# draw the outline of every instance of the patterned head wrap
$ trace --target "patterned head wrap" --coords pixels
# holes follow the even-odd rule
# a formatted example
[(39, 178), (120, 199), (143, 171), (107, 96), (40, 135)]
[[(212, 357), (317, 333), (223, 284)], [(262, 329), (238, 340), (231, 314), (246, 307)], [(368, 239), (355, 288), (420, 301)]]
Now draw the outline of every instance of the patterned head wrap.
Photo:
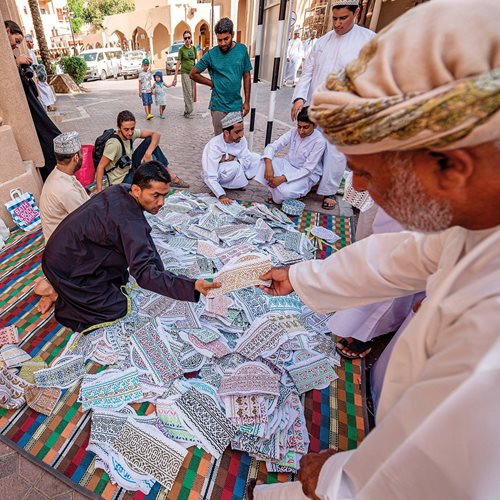
[[(315, 92), (309, 114), (323, 129), (324, 134), (340, 151), (350, 154), (367, 154), (385, 151), (409, 150), (424, 148), (445, 150), (472, 146), (500, 139), (500, 31), (498, 27), (500, 16), (500, 2), (496, 0), (484, 0), (478, 4), (475, 0), (434, 0), (408, 11), (364, 46), (358, 58), (342, 72), (328, 77), (324, 85)], [(467, 20), (467, 30), (459, 29), (465, 16)]]
[(163, 76), (161, 71), (158, 71), (154, 73), (154, 77), (156, 78), (157, 76), (160, 77), (160, 82), (163, 83)]

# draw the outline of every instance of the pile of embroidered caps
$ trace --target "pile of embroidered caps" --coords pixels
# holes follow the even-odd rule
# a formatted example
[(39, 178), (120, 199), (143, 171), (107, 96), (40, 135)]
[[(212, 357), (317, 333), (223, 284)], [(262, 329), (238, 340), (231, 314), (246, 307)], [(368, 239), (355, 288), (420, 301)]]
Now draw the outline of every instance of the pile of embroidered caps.
[[(62, 388), (81, 381), (80, 398), (82, 411), (92, 411), (91, 437), (88, 448), (97, 455), (95, 465), (108, 473), (112, 481), (129, 490), (139, 490), (147, 494), (156, 481), (170, 490), (189, 448), (197, 445), (218, 459), (229, 445), (267, 463), (268, 471), (295, 472), (309, 444), (303, 408), (303, 394), (309, 390), (327, 387), (336, 376), (333, 366), (339, 363), (326, 323), (328, 316), (315, 314), (294, 294), (283, 297), (270, 297), (254, 285), (265, 284), (258, 278), (274, 265), (286, 265), (314, 257), (315, 249), (309, 238), (296, 230), (288, 217), (278, 210), (259, 204), (246, 208), (236, 203), (226, 206), (209, 196), (182, 192), (170, 196), (157, 216), (148, 216), (153, 238), (166, 268), (174, 273), (196, 278), (211, 278), (223, 284), (197, 303), (179, 302), (142, 289), (131, 282), (130, 291), (132, 313), (114, 325), (98, 329), (84, 336), (75, 333), (64, 352), (52, 366), (34, 373), (34, 382), (38, 387)], [(152, 402), (157, 410), (148, 416), (138, 416), (129, 403)], [(108, 367), (93, 376), (85, 374), (84, 364), (88, 359)]]

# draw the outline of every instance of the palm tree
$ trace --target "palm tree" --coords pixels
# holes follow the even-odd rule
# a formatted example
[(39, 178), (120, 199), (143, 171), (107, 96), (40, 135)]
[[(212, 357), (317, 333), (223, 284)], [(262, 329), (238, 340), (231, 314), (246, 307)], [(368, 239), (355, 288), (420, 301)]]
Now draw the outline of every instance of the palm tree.
[(28, 0), (28, 2), (31, 13), (33, 23), (42, 61), (46, 69), (48, 75), (52, 74), (51, 66), (50, 55), (46, 39), (39, 7), (37, 0)]

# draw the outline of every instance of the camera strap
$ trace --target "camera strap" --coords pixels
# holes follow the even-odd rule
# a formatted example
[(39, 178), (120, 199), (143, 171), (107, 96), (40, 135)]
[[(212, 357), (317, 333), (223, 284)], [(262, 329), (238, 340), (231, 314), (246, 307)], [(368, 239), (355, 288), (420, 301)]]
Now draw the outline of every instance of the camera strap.
[[(123, 141), (118, 134), (114, 133), (108, 140), (113, 138), (117, 139), (120, 143), (122, 149), (122, 153), (121, 157), (126, 156), (126, 152), (124, 143)], [(106, 173), (108, 173), (114, 170), (119, 167), (116, 165), (108, 169), (106, 169)], [(133, 140), (131, 139), (129, 141), (130, 143), (130, 147), (132, 153), (133, 151)]]

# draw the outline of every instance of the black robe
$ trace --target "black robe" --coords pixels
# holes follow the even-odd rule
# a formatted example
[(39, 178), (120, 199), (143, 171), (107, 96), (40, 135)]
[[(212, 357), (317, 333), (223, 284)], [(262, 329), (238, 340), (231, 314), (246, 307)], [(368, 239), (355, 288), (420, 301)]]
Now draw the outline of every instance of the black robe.
[(59, 295), (55, 305), (55, 317), (62, 324), (76, 331), (81, 331), (98, 324), (118, 319), (127, 314), (127, 300), (120, 288), (127, 283), (130, 272), (142, 288), (179, 300), (194, 302), (199, 301), (199, 294), (194, 287), (195, 280), (185, 277), (178, 277), (165, 270), (150, 234), (151, 229), (145, 218), (142, 208), (129, 193), (130, 185), (121, 184), (110, 187), (92, 198), (65, 218), (56, 229), (47, 242), (42, 261), (43, 272)]

